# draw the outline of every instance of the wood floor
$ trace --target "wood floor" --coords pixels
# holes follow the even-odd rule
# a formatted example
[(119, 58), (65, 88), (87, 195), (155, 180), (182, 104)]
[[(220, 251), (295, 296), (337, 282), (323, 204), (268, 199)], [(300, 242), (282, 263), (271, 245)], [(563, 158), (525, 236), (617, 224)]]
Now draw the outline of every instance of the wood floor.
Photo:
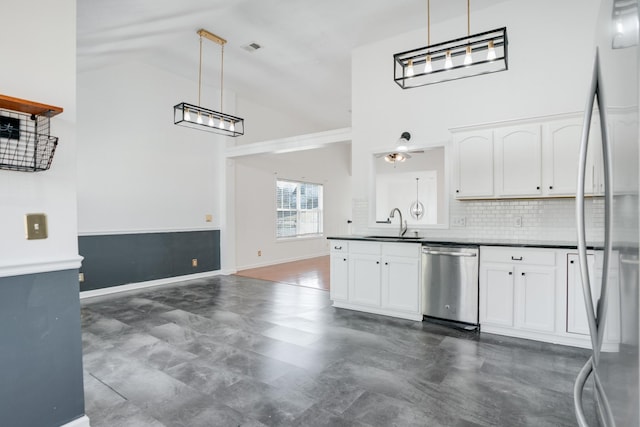
[(251, 269), (241, 270), (235, 274), (239, 276), (271, 281), (325, 290), (329, 290), (330, 282), (329, 284), (330, 256), (323, 256), (314, 258)]

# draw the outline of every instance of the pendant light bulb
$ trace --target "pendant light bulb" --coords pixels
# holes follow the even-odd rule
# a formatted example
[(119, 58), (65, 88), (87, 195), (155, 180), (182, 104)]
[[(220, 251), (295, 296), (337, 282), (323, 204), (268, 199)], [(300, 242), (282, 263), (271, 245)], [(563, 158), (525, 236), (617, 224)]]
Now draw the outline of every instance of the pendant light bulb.
[(202, 124), (203, 122), (202, 116), (200, 112), (198, 112), (196, 121), (197, 121), (198, 124)]
[(185, 111), (184, 116), (184, 120), (187, 121), (191, 121), (191, 116), (190, 112), (188, 108), (186, 108)]
[(449, 69), (453, 67), (452, 59), (450, 50), (447, 50), (446, 55), (444, 67), (445, 69)]
[(232, 132), (235, 132), (235, 126), (234, 121), (231, 121), (229, 126), (229, 130)]
[(425, 67), (424, 72), (427, 73), (431, 73), (433, 70), (431, 60), (431, 55), (427, 55), (425, 63)]
[(220, 129), (224, 129), (225, 127), (224, 123), (224, 119), (220, 119), (220, 121), (218, 127)]
[(472, 55), (472, 51), (471, 46), (467, 46), (466, 48), (466, 52), (465, 57), (463, 63), (466, 66), (468, 66), (472, 64), (473, 62)]
[(210, 127), (214, 127), (214, 121), (212, 116), (210, 113), (208, 121), (208, 126)]
[(488, 49), (487, 56), (487, 60), (492, 61), (496, 59), (496, 54), (493, 40), (492, 40), (488, 42)]
[(411, 58), (408, 62), (406, 73), (406, 76), (409, 77), (413, 77), (415, 73), (414, 72), (413, 60)]

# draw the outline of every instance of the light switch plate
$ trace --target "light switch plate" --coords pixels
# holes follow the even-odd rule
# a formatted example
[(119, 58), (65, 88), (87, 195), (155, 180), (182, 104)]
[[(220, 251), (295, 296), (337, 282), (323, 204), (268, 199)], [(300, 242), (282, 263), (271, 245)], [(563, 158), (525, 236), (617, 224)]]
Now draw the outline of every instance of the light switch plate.
[(25, 215), (25, 228), (27, 240), (46, 239), (48, 237), (47, 226), (47, 219), (45, 213), (32, 213)]

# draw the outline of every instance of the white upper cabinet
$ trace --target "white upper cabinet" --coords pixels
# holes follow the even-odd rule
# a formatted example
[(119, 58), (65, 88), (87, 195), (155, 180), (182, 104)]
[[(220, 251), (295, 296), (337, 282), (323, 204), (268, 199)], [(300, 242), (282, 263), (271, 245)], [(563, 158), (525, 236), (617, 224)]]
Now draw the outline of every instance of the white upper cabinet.
[[(459, 199), (492, 199), (556, 197), (576, 197), (579, 154), (583, 121), (582, 114), (572, 114), (500, 123), (490, 128), (485, 124), (476, 128), (452, 129), (455, 148), (455, 175), (457, 179), (455, 196)], [(614, 188), (619, 194), (632, 189), (638, 178), (638, 172), (630, 160), (638, 157), (637, 146), (634, 153), (623, 152), (624, 144), (616, 144), (616, 140), (622, 140), (638, 124), (634, 115), (612, 114), (609, 127), (612, 143), (612, 155), (618, 159), (631, 159), (626, 162), (616, 162), (619, 166), (614, 172)], [(585, 194), (589, 196), (603, 195), (604, 180), (599, 117), (594, 117), (590, 130), (585, 177)]]
[(494, 132), (496, 151), (496, 193), (497, 197), (526, 196), (538, 196), (542, 194), (541, 187), (541, 134), (539, 125), (524, 125), (505, 128), (498, 128)]
[(454, 142), (456, 150), (456, 167), (457, 179), (455, 192), (457, 198), (479, 198), (492, 197), (494, 194), (494, 165), (493, 132), (485, 130), (458, 134), (454, 135)]
[[(577, 187), (578, 163), (582, 129), (582, 119), (576, 118), (545, 124), (545, 131), (544, 184), (544, 191), (548, 194), (554, 196), (575, 196)], [(594, 194), (595, 181), (594, 176), (596, 164), (594, 153), (599, 148), (598, 144), (600, 140), (598, 135), (596, 140), (590, 141), (585, 172), (585, 194)], [(591, 132), (593, 137), (598, 132)]]
[(637, 188), (639, 178), (637, 165), (638, 153), (638, 144), (624, 144), (623, 141), (637, 137), (637, 130), (638, 122), (637, 111), (624, 111), (614, 113), (609, 117), (611, 125), (610, 128), (611, 148), (616, 168), (613, 169), (613, 181), (614, 193), (619, 194), (633, 193)]

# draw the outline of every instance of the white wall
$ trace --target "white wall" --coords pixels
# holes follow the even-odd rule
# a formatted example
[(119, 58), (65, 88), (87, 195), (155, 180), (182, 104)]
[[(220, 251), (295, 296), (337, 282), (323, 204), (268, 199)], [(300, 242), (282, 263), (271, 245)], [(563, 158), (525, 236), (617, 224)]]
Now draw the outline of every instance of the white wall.
[[(181, 101), (192, 102), (193, 83), (142, 63), (132, 62), (78, 74), (78, 196), (79, 230), (81, 234), (99, 233), (201, 229), (220, 227), (222, 218), (220, 183), (223, 178), (224, 163), (222, 157), (224, 136), (173, 125), (173, 106)], [(205, 222), (205, 214), (212, 214), (214, 220), (210, 223)]]
[[(238, 270), (328, 254), (328, 245), (325, 237), (276, 241), (275, 232), (275, 182), (277, 178), (312, 182), (324, 185), (324, 236), (348, 234), (349, 229), (347, 222), (351, 214), (351, 184), (350, 167), (351, 161), (349, 144), (339, 143), (324, 148), (280, 154), (259, 155), (229, 160), (235, 163), (235, 200), (236, 256)], [(262, 250), (262, 256), (257, 255), (258, 250)]]
[[(34, 173), (0, 170), (0, 268), (42, 261), (56, 261), (77, 257), (76, 198), (76, 84), (75, 72), (76, 54), (75, 29), (75, 0), (61, 0), (56, 2), (41, 1), (31, 2), (5, 2), (2, 6), (2, 23), (0, 27), (0, 39), (2, 43), (2, 64), (0, 68), (0, 94), (63, 107), (65, 112), (51, 119), (51, 134), (60, 138), (50, 171)], [(46, 212), (48, 218), (49, 236), (46, 240), (25, 240), (24, 214)]]
[[(471, 33), (506, 26), (509, 40), (509, 71), (406, 90), (400, 89), (392, 78), (392, 54), (425, 45), (426, 30), (408, 33), (355, 49), (352, 54), (353, 162), (354, 225), (357, 232), (367, 232), (371, 169), (370, 154), (377, 148), (391, 145), (402, 131), (409, 131), (417, 141), (446, 141), (451, 139), (450, 128), (468, 125), (578, 111), (584, 109), (594, 51), (591, 46), (598, 2), (573, 0), (560, 2), (546, 0), (539, 2), (508, 1), (471, 14)], [(452, 200), (450, 215), (472, 216), (477, 220), (461, 230), (429, 231), (428, 235), (491, 235), (500, 222), (485, 223), (486, 215), (495, 215), (495, 207), (503, 203), (515, 212), (526, 202), (457, 202)], [(540, 202), (532, 227), (524, 232), (524, 228), (508, 230), (508, 237), (528, 238), (539, 237), (549, 223), (567, 232), (561, 235), (552, 232), (550, 238), (563, 239), (576, 234), (561, 220), (552, 219), (572, 217), (574, 204), (566, 199)], [(465, 35), (466, 17), (462, 12), (459, 18), (431, 27), (432, 43), (443, 41)], [(549, 206), (556, 215), (544, 217), (544, 206)], [(477, 203), (489, 203), (488, 208), (479, 210)], [(595, 217), (599, 217), (599, 205), (594, 204)]]
[(234, 138), (227, 142), (231, 145), (239, 145), (270, 140), (324, 131), (328, 130), (319, 123), (310, 121), (305, 118), (295, 116), (294, 114), (281, 112), (249, 100), (245, 98), (237, 98), (237, 115), (241, 117), (245, 120), (245, 135)]

